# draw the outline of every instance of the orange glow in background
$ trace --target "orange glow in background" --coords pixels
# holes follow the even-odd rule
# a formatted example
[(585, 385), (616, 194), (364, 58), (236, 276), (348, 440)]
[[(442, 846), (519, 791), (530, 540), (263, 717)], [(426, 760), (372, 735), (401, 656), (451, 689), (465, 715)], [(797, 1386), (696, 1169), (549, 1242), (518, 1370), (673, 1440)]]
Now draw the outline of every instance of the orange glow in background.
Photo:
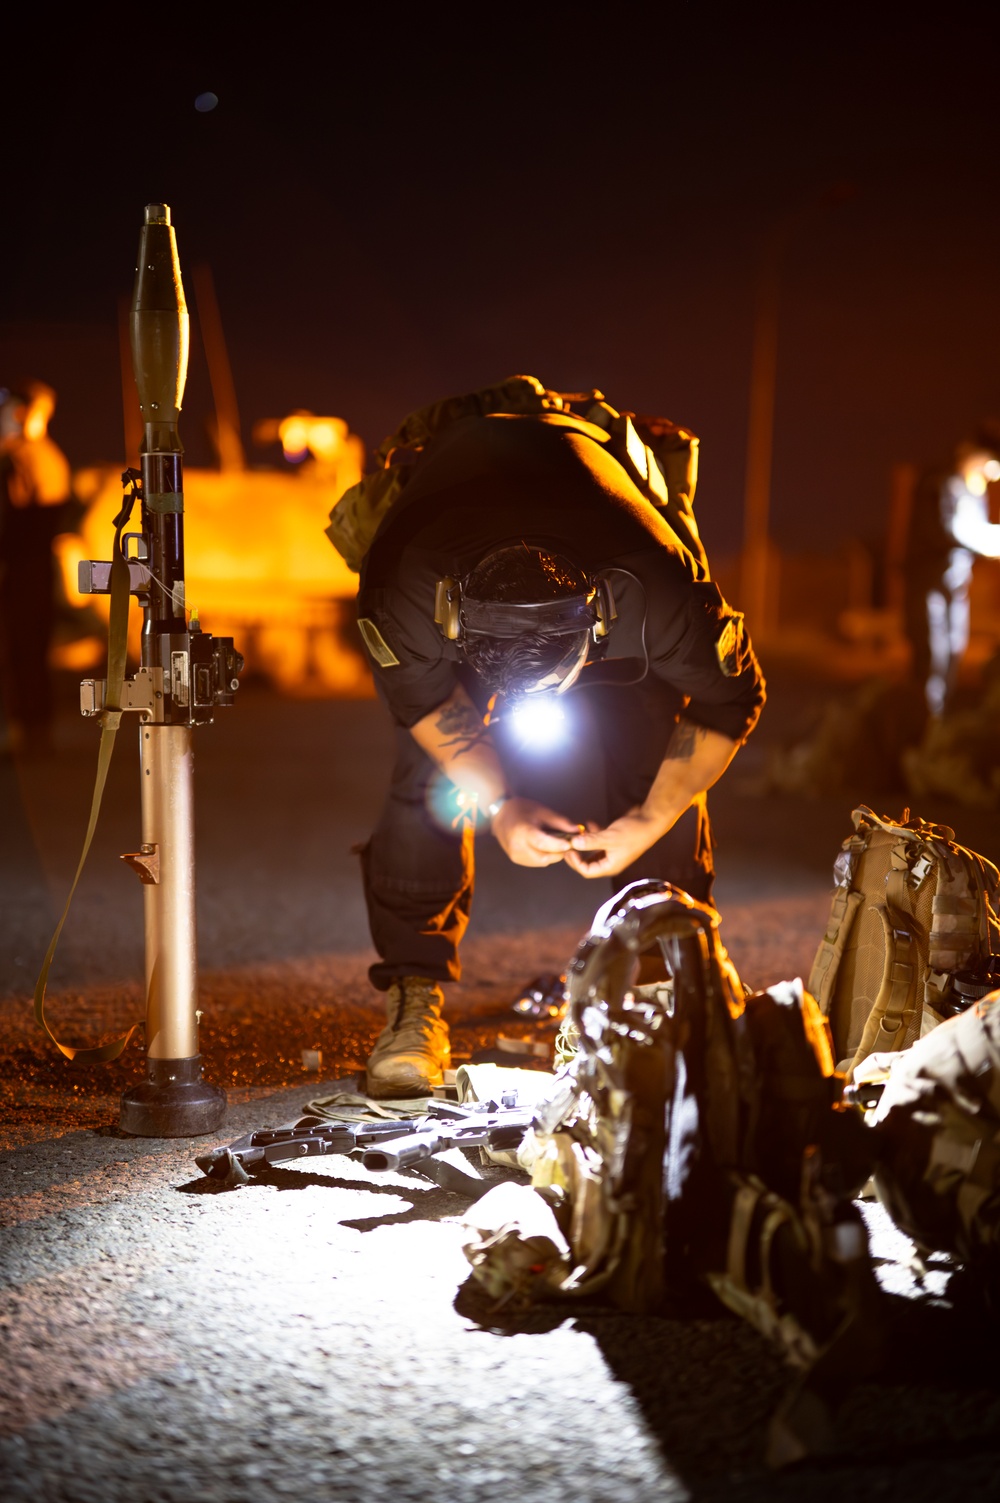
[[(184, 471), (186, 608), (196, 611), (206, 632), (232, 636), (250, 671), (267, 677), (281, 692), (302, 696), (367, 697), (373, 690), (365, 659), (346, 645), (342, 628), (359, 582), (323, 535), (331, 506), (362, 475), (364, 445), (343, 420), (301, 413), (254, 429), (258, 443), (281, 439), (284, 448), (302, 456), (294, 471), (251, 469), (220, 471), (194, 468)], [(119, 469), (104, 467), (76, 472), (73, 489), (88, 507), (79, 534), (61, 537), (57, 550), (67, 601), (76, 606), (92, 605), (106, 624), (109, 598), (79, 596), (76, 567), (81, 558), (107, 559), (122, 495)], [(59, 646), (54, 656), (57, 667), (99, 673), (104, 647), (99, 638), (89, 635)], [(130, 612), (129, 650), (137, 662), (143, 613), (136, 605)]]
[[(285, 694), (302, 697), (368, 697), (374, 692), (366, 658), (345, 634), (359, 581), (323, 535), (331, 506), (362, 475), (365, 447), (343, 419), (299, 411), (254, 425), (256, 444), (281, 444), (289, 468), (245, 468), (240, 446), (235, 446), (225, 469), (188, 468), (185, 472), (186, 608), (197, 611), (206, 632), (233, 637), (248, 669)], [(908, 654), (900, 605), (886, 585), (886, 604), (875, 608), (875, 561), (864, 546), (856, 542), (824, 556), (787, 554), (772, 544), (770, 618), (757, 635), (792, 652), (796, 638), (852, 651), (871, 647), (871, 672), (903, 669)], [(77, 566), (81, 559), (107, 559), (122, 496), (121, 465), (79, 470), (73, 477), (74, 492), (88, 507), (79, 533), (57, 537), (55, 547), (67, 602), (80, 610), (79, 627), (52, 647), (52, 665), (76, 674), (103, 674), (108, 597), (81, 597), (77, 591)], [(978, 561), (971, 592), (972, 636), (965, 661), (980, 666), (1000, 647), (1000, 562)], [(716, 557), (713, 572), (728, 598), (739, 599), (739, 558)], [(143, 613), (137, 604), (130, 612), (129, 650), (137, 664)]]

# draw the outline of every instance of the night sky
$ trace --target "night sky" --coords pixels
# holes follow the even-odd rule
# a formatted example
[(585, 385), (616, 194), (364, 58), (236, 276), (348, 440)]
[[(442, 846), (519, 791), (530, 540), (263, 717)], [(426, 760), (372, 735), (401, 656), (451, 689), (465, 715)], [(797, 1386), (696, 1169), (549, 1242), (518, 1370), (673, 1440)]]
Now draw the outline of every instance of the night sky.
[[(730, 8), (708, 4), (561, 10), (523, 5), (405, 10), (376, 4), (357, 8), (227, 8), (158, 12), (164, 40), (122, 21), (102, 35), (34, 20), (4, 64), (5, 216), (0, 314), (0, 381), (37, 373), (61, 391), (53, 431), (75, 464), (121, 457), (117, 303), (129, 293), (144, 204), (170, 203), (185, 271), (206, 262), (214, 275), (251, 462), (274, 462), (278, 454), (249, 445), (253, 422), (300, 406), (343, 416), (373, 446), (414, 405), (525, 370), (564, 390), (599, 385), (616, 404), (675, 417), (703, 438), (699, 514), (711, 548), (733, 553), (740, 539), (755, 258), (761, 236), (781, 215), (796, 215), (783, 267), (773, 504), (774, 533), (785, 547), (833, 547), (852, 535), (877, 540), (893, 461), (933, 459), (979, 417), (1000, 413), (997, 26), (987, 8), (783, 7)], [(191, 463), (207, 463), (208, 376), (196, 336), (182, 433)], [(193, 100), (206, 89), (219, 96), (216, 109), (200, 114)], [(852, 185), (833, 207), (821, 200), (834, 184)]]

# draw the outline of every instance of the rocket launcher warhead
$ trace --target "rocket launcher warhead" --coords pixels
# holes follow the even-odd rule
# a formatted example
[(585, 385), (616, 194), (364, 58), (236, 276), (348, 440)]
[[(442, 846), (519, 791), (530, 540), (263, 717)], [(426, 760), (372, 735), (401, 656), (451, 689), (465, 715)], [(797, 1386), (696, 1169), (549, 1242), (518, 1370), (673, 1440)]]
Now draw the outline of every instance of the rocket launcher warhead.
[(183, 453), (177, 427), (187, 372), (189, 345), (189, 318), (182, 283), (175, 236), (167, 204), (146, 205), (144, 223), (141, 231), (130, 325), (133, 364), (145, 429), (144, 453)]

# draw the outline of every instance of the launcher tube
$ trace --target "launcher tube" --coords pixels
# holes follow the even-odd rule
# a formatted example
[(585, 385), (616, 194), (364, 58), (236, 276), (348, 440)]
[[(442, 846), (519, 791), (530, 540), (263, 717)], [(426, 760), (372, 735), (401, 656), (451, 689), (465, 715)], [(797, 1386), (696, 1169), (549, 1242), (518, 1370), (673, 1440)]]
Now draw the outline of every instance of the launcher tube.
[(195, 872), (193, 822), (193, 738), (189, 726), (145, 725), (140, 729), (143, 846), (152, 847), (158, 857), (158, 881), (144, 885), (147, 1008), (146, 1019), (147, 1050), (150, 1058), (178, 1059), (198, 1055), (197, 976), (195, 929)]

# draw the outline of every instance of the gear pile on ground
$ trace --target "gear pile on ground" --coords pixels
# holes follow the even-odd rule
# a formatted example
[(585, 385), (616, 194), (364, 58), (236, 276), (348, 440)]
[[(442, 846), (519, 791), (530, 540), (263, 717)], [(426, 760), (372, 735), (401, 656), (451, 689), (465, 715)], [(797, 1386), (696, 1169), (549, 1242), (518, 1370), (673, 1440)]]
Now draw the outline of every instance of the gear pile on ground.
[(660, 1310), (706, 1283), (723, 1302), (775, 1340), (804, 1377), (771, 1423), (770, 1460), (780, 1465), (829, 1444), (829, 1416), (819, 1393), (844, 1386), (880, 1361), (881, 1311), (862, 1218), (853, 1201), (871, 1172), (874, 1141), (856, 1110), (843, 1108), (825, 1021), (801, 983), (786, 983), (748, 998), (718, 937), (718, 913), (666, 884), (642, 881), (626, 888), (603, 909), (569, 966), (567, 993), (576, 1051), (520, 1153), (533, 1185), (500, 1185), (470, 1209), (467, 1253), (477, 1278), (498, 1300), (601, 1299), (635, 1312)]

